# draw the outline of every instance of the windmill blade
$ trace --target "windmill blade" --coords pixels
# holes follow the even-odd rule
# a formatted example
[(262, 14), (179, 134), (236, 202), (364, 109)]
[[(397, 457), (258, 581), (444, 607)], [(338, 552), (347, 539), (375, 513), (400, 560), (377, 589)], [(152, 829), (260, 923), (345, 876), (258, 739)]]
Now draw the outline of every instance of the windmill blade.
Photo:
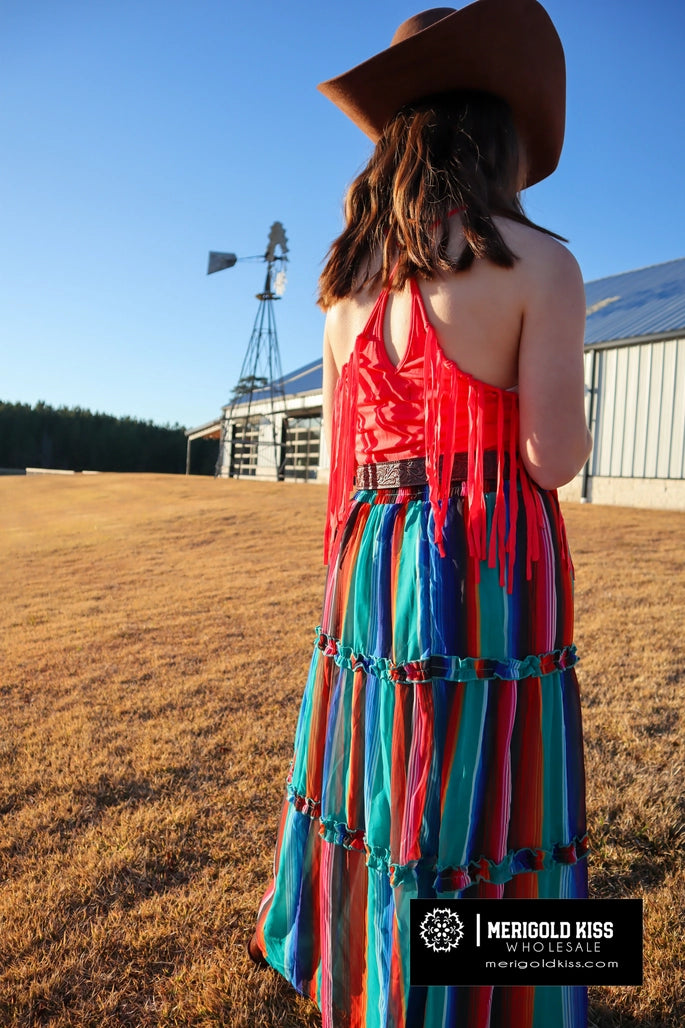
[(207, 273), (208, 275), (234, 266), (237, 261), (237, 255), (230, 253), (210, 251)]

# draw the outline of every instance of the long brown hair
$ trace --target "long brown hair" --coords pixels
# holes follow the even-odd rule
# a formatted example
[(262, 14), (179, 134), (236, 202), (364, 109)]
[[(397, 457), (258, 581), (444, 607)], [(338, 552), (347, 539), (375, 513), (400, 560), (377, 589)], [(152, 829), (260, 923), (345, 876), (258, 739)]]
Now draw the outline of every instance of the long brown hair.
[[(509, 107), (504, 100), (486, 93), (461, 91), (432, 97), (404, 106), (387, 126), (369, 161), (347, 191), (345, 207), (346, 227), (332, 245), (319, 281), (319, 304), (324, 310), (363, 287), (388, 286), (400, 290), (411, 276), (432, 277), (438, 272), (457, 272), (467, 270), (476, 258), (486, 258), (503, 267), (512, 267), (516, 258), (495, 225), (493, 214), (510, 218), (559, 238), (564, 238), (534, 224), (525, 216), (518, 192), (520, 157), (518, 140)], [(461, 214), (465, 244), (457, 259), (448, 256), (449, 216), (457, 209)], [(376, 271), (370, 263), (382, 258)]]

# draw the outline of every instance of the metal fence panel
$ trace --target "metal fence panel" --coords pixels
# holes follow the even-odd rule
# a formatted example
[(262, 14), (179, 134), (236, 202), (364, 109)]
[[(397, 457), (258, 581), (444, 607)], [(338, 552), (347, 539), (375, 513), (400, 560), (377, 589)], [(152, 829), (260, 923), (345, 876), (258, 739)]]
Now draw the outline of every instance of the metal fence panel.
[(258, 463), (259, 431), (259, 425), (257, 421), (236, 423), (232, 424), (229, 473), (231, 477), (255, 477)]
[(287, 479), (291, 479), (308, 481), (316, 479), (319, 462), (320, 443), (322, 420), (320, 416), (307, 416), (303, 417), (289, 417), (286, 422), (285, 435), (285, 455), (284, 474)]

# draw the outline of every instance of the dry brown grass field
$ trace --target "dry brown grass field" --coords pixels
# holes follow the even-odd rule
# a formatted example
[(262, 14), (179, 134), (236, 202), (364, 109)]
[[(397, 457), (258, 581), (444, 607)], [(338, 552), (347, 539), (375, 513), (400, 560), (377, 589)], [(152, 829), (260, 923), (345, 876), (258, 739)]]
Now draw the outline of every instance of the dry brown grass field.
[[(2, 633), (0, 683), (0, 1026), (9, 1026), (290, 1028), (319, 1025), (319, 1015), (273, 972), (252, 969), (244, 949), (262, 890), (268, 882), (276, 824), (322, 591), (321, 538), (326, 491), (314, 485), (280, 485), (165, 476), (100, 476), (0, 478), (0, 602)], [(676, 1026), (685, 1021), (681, 987), (685, 885), (682, 696), (685, 661), (685, 514), (570, 505), (565, 510), (577, 571), (577, 638), (584, 705), (593, 896), (644, 897), (645, 975), (643, 987), (592, 989), (591, 1023), (602, 1028)]]

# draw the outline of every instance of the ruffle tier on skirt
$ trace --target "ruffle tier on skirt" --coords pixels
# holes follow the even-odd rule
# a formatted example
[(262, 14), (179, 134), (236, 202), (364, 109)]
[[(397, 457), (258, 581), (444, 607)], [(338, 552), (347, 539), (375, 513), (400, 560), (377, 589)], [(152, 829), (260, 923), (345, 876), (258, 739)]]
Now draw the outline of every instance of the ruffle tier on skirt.
[[(586, 990), (580, 987), (409, 987), (409, 908), (412, 897), (583, 897), (587, 896), (585, 797), (580, 705), (574, 668), (572, 571), (555, 494), (538, 492), (539, 557), (526, 578), (526, 524), (519, 518), (514, 587), (500, 584), (500, 569), (479, 565), (468, 555), (461, 488), (456, 485), (449, 500), (443, 558), (436, 547), (426, 488), (358, 492), (329, 564), (323, 614), (300, 712), (275, 853), (273, 882), (261, 902), (257, 933), (269, 963), (319, 1005), (327, 1028), (586, 1028)], [(495, 494), (485, 495), (491, 518)]]

